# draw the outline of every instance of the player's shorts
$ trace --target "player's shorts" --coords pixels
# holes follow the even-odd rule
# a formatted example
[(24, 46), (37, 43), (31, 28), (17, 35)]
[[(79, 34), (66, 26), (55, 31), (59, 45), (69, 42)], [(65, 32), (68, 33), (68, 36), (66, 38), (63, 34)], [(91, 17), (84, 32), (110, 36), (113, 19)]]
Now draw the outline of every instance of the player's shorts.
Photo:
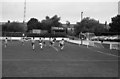
[(45, 44), (45, 42), (42, 43)]
[(5, 45), (7, 45), (7, 42), (5, 42)]
[(4, 42), (7, 44), (7, 41)]
[(40, 43), (42, 43), (42, 41), (37, 41)]
[(53, 42), (50, 42), (51, 45), (53, 45)]
[(35, 43), (32, 43), (32, 47), (34, 44)]
[(52, 42), (52, 46), (54, 43), (56, 42)]
[(64, 46), (65, 45), (60, 43), (60, 45), (59, 43), (60, 47)]

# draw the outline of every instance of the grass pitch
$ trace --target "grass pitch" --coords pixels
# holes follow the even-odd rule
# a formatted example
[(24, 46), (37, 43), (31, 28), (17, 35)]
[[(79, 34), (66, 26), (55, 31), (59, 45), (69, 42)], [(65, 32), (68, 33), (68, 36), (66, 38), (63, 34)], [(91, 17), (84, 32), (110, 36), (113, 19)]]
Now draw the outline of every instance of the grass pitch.
[[(117, 56), (113, 56), (108, 54), (104, 54), (104, 52), (110, 52), (108, 51), (102, 50), (103, 53), (97, 52), (101, 50), (99, 49), (90, 47), (88, 48), (85, 46), (79, 46), (75, 44), (70, 43), (66, 43), (63, 51), (60, 51), (58, 45), (58, 43), (55, 44), (55, 46), (59, 51), (58, 52), (53, 48), (48, 46), (48, 41), (45, 42), (47, 42), (47, 46), (42, 48), (44, 49), (42, 51), (39, 46), (37, 41), (36, 40), (35, 47), (35, 51), (32, 50), (31, 42), (28, 41), (24, 43), (24, 45), (19, 41), (14, 41), (10, 42), (9, 40), (7, 48), (4, 47), (4, 45), (2, 45), (2, 66), (2, 73), (3, 77), (117, 77), (118, 75), (118, 58)], [(114, 52), (115, 51), (110, 51), (112, 52)]]

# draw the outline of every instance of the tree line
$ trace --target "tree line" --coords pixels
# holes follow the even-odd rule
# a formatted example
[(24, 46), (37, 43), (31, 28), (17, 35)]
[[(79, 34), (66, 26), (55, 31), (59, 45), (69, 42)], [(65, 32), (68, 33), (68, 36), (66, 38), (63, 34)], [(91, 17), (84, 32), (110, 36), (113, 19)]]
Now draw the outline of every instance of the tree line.
[(51, 27), (62, 27), (62, 23), (60, 22), (58, 21), (60, 21), (60, 17), (59, 17), (56, 15), (54, 15), (54, 16), (50, 18), (49, 16), (46, 16), (45, 19), (44, 19), (40, 22), (39, 20), (35, 18), (31, 18), (25, 25), (25, 23), (13, 22), (8, 21), (8, 22), (2, 25), (2, 31), (9, 32), (28, 32), (33, 29), (39, 29), (44, 30), (48, 30), (49, 33), (51, 31)]
[[(26, 24), (17, 22), (12, 22), (8, 21), (8, 23), (3, 24), (2, 27), (2, 31), (5, 32), (3, 31), (8, 32), (28, 32), (33, 29), (37, 29), (46, 30), (50, 33), (51, 31), (51, 27), (63, 27), (61, 22), (60, 21), (61, 17), (59, 17), (56, 15), (55, 15), (52, 17), (46, 16), (44, 20), (40, 21), (39, 20), (35, 18), (31, 18)], [(82, 20), (81, 22), (77, 22), (74, 26), (75, 30), (75, 34), (77, 35), (81, 32), (89, 32), (96, 33), (111, 32), (120, 32), (120, 15), (118, 15), (116, 16), (111, 18), (111, 20), (112, 22), (108, 24), (107, 23), (106, 21), (104, 24), (103, 24), (99, 22), (99, 21), (89, 17), (87, 17), (83, 19)], [(69, 27), (71, 25), (69, 21), (66, 21), (66, 25)]]

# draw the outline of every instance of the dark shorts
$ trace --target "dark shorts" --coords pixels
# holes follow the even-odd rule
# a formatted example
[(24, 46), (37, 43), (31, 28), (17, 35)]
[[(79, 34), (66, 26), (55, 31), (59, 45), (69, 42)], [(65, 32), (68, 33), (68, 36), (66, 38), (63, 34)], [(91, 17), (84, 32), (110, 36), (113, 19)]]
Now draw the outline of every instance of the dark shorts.
[(45, 42), (42, 43), (45, 44)]
[(39, 41), (39, 45), (41, 43), (43, 43)]
[(32, 47), (34, 44), (35, 43), (32, 43)]
[(4, 44), (7, 45), (7, 43)]
[(53, 43), (54, 42), (50, 42), (51, 46)]
[(64, 46), (65, 45), (60, 43), (60, 47)]

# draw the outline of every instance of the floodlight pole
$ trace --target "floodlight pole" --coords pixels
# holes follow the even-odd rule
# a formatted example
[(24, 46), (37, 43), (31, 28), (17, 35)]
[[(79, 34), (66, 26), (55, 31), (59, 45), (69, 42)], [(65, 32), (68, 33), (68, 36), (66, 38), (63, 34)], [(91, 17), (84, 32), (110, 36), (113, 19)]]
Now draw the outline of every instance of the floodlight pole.
[[(79, 35), (79, 47), (81, 42), (81, 46), (82, 44), (82, 37), (80, 37), (81, 34), (82, 36), (82, 32), (80, 32)], [(83, 12), (81, 12), (81, 22), (83, 18)]]
[(81, 12), (81, 22), (83, 18), (83, 12)]
[(26, 0), (25, 0), (24, 5), (24, 16), (23, 23), (25, 23), (26, 19)]
[(80, 45), (80, 32), (79, 34), (79, 47)]

